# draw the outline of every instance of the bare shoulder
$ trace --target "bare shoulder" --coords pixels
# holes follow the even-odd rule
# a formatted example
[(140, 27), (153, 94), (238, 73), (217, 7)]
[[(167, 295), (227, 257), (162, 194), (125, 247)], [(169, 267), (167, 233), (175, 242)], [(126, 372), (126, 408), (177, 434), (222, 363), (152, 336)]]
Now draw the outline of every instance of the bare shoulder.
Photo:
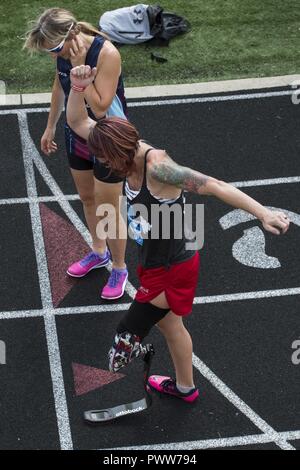
[(109, 40), (105, 41), (102, 47), (101, 51), (99, 55), (99, 60), (102, 61), (107, 60), (120, 61), (120, 54), (118, 50)]
[(169, 186), (174, 186), (173, 182), (174, 176), (174, 172), (176, 173), (178, 165), (172, 160), (165, 150), (160, 150), (156, 149), (149, 153), (149, 160), (147, 160), (147, 165), (148, 175), (152, 181), (157, 183)]
[(169, 162), (169, 163), (173, 162), (174, 163), (165, 150), (159, 149), (153, 149), (149, 154), (147, 158), (147, 166), (151, 169), (155, 167), (161, 163), (165, 163)]

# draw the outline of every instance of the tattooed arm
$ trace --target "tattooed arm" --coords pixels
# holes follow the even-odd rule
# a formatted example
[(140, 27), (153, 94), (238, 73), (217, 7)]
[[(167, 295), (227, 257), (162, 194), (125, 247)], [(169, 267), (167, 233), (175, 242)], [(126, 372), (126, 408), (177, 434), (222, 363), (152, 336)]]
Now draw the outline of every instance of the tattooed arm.
[(149, 169), (149, 173), (150, 177), (159, 182), (168, 185), (175, 186), (184, 190), (201, 195), (214, 196), (224, 202), (234, 207), (242, 209), (252, 214), (262, 222), (265, 229), (275, 234), (285, 233), (288, 229), (289, 225), (289, 220), (283, 213), (278, 211), (274, 212), (265, 207), (235, 187), (225, 182), (203, 174), (190, 168), (181, 166), (177, 164), (169, 157), (165, 154), (165, 158), (155, 158), (150, 162)]
[(176, 187), (191, 192), (198, 194), (209, 194), (208, 188), (210, 183), (217, 180), (187, 167), (180, 166), (169, 157), (167, 155), (162, 159), (156, 159), (150, 163), (149, 174), (154, 180), (167, 185)]

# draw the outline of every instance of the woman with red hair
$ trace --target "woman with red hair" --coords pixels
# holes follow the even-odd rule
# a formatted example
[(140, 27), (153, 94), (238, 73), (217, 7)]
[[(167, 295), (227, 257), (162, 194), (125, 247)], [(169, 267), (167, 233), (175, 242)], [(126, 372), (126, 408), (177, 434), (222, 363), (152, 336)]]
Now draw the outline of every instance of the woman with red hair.
[[(198, 278), (199, 254), (193, 250), (187, 249), (187, 239), (183, 234), (181, 238), (175, 237), (179, 224), (171, 223), (170, 237), (153, 237), (155, 220), (142, 221), (141, 210), (149, 214), (153, 208), (165, 206), (174, 207), (175, 203), (184, 212), (184, 190), (200, 195), (212, 195), (232, 206), (245, 210), (259, 219), (266, 230), (278, 235), (287, 231), (289, 227), (289, 219), (285, 214), (279, 211), (274, 212), (264, 207), (250, 197), (231, 185), (186, 167), (176, 164), (164, 150), (157, 149), (141, 140), (135, 127), (127, 121), (116, 117), (102, 119), (96, 122), (89, 118), (84, 103), (84, 89), (93, 81), (96, 71), (87, 66), (74, 67), (71, 72), (72, 88), (68, 102), (67, 115), (68, 124), (79, 135), (88, 141), (89, 148), (99, 161), (106, 165), (111, 171), (125, 179), (124, 193), (127, 197), (130, 226), (135, 232), (135, 238), (139, 246), (139, 254), (140, 262), (138, 272), (141, 285), (131, 306), (118, 325), (112, 348), (109, 353), (109, 362), (110, 370), (117, 371), (142, 351), (141, 343), (155, 323), (166, 339), (176, 372), (176, 378), (156, 375), (149, 378), (149, 386), (159, 392), (175, 396), (187, 402), (193, 402), (199, 394), (193, 380), (192, 353), (192, 340), (183, 323), (183, 317), (191, 312)], [(133, 208), (137, 204), (140, 214), (137, 221)]]

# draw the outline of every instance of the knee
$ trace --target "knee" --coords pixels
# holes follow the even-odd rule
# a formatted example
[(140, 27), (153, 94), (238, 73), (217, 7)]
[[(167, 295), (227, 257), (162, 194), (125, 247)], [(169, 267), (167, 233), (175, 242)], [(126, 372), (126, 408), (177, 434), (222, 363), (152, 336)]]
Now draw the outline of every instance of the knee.
[(161, 334), (167, 339), (170, 337), (172, 337), (172, 332), (171, 330), (167, 328), (168, 327), (164, 325), (164, 326), (157, 325)]
[(103, 183), (96, 181), (94, 189), (95, 199), (98, 205), (106, 203), (116, 207), (115, 208), (119, 207), (119, 202), (120, 202), (119, 198), (122, 197), (122, 193), (123, 183), (111, 184)]
[(143, 340), (149, 333), (153, 326), (159, 322), (169, 311), (169, 309), (162, 309), (153, 305), (149, 303), (140, 303), (134, 300), (125, 316), (121, 320), (117, 328), (117, 332), (121, 333), (125, 331), (128, 331), (137, 335)]
[(181, 324), (174, 325), (172, 324), (165, 323), (162, 325), (157, 325), (160, 331), (167, 340), (175, 340), (179, 338), (183, 335), (185, 331), (185, 327)]

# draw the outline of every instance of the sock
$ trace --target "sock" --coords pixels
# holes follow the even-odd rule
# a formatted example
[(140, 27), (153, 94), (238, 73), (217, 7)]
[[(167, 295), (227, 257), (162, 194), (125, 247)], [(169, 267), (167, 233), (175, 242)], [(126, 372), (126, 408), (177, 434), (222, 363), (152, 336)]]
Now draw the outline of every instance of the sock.
[(176, 381), (176, 386), (178, 390), (182, 393), (186, 394), (193, 390), (195, 387), (196, 386), (189, 387), (183, 386), (179, 384)]

